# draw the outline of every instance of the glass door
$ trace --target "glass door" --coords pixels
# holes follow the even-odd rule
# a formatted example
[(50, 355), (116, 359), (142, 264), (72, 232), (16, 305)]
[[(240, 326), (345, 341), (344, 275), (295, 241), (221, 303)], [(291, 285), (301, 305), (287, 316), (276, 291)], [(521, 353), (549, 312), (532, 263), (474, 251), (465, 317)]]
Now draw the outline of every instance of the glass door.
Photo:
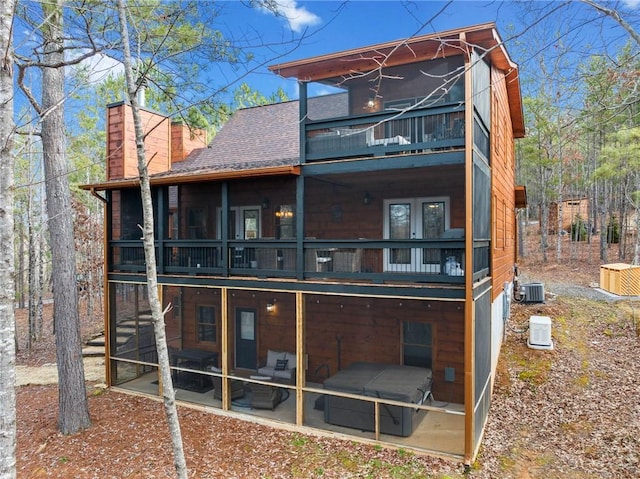
[[(394, 240), (437, 239), (441, 237), (443, 232), (449, 228), (449, 199), (445, 197), (437, 197), (433, 198), (415, 198), (392, 200), (384, 200), (384, 238)], [(440, 248), (385, 248), (384, 253), (384, 261), (385, 271), (439, 273), (441, 261)]]
[[(443, 199), (435, 199), (433, 200), (424, 200), (420, 202), (421, 210), (420, 221), (421, 219), (421, 233), (420, 237), (423, 239), (436, 239), (441, 238), (446, 228), (446, 214), (445, 203)], [(441, 257), (441, 250), (438, 248), (423, 248), (417, 252), (422, 256), (419, 259), (420, 271), (432, 273), (440, 273)]]

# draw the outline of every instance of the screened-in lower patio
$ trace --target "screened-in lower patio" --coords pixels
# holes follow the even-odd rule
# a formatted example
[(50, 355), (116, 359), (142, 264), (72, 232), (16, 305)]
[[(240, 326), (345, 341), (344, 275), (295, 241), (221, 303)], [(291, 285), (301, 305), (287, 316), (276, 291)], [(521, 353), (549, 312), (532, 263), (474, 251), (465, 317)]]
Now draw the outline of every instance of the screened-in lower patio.
[[(163, 285), (162, 290), (163, 303), (170, 307), (165, 319), (173, 383), (177, 400), (211, 408), (219, 412), (268, 420), (275, 424), (305, 428), (460, 458), (464, 456), (465, 419), (464, 400), (464, 302), (404, 298), (376, 297), (234, 288)], [(138, 393), (159, 395), (165, 385), (160, 383), (145, 285), (113, 282), (110, 286), (110, 376), (112, 385)]]

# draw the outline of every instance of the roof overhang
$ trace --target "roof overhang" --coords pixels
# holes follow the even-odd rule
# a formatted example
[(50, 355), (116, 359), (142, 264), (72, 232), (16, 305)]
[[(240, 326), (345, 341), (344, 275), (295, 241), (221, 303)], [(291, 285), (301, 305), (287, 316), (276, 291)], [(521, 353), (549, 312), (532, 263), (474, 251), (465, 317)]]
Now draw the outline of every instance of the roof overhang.
[(487, 23), (468, 27), (414, 37), (320, 56), (273, 65), (269, 67), (271, 71), (285, 78), (295, 78), (303, 82), (319, 82), (375, 70), (383, 66), (387, 67), (464, 54), (465, 56), (473, 48), (478, 48), (484, 51), (494, 66), (505, 73), (514, 137), (519, 138), (524, 137), (524, 118), (517, 65), (510, 58), (503, 42), (497, 32), (494, 23)]
[[(300, 166), (296, 165), (283, 166), (249, 170), (244, 170), (196, 172), (186, 172), (178, 174), (163, 174), (150, 177), (150, 186), (174, 185), (212, 181), (220, 181), (236, 179), (277, 176), (300, 175)], [(141, 185), (139, 178), (131, 178), (127, 179), (115, 180), (102, 183), (80, 185), (78, 188), (89, 191), (100, 191), (115, 190), (131, 188), (137, 188)]]
[(515, 208), (523, 208), (527, 207), (527, 202), (526, 187), (521, 185), (515, 185)]

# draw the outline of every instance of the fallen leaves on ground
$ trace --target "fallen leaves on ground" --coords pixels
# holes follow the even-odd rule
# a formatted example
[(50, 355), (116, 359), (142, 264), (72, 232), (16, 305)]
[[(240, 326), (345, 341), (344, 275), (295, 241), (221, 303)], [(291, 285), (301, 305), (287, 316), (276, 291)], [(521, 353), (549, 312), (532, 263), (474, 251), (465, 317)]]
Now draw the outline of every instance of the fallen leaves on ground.
[[(640, 465), (640, 387), (637, 379), (640, 363), (638, 328), (640, 321), (640, 302), (627, 300), (612, 302), (559, 295), (543, 304), (515, 304), (508, 324), (498, 366), (490, 414), (481, 450), (467, 477), (480, 479), (635, 478)], [(180, 417), (190, 478), (439, 478), (465, 478), (462, 464), (390, 449), (362, 445), (353, 441), (315, 437), (182, 407)], [(166, 423), (161, 402), (112, 391), (89, 396), (89, 405), (93, 423), (90, 429), (67, 437), (56, 432), (57, 392), (56, 386), (28, 386), (18, 388), (18, 478), (175, 478)], [(588, 261), (577, 274), (575, 265), (534, 268), (525, 271), (530, 277), (545, 282), (573, 281), (585, 287), (597, 279), (598, 265)], [(554, 351), (531, 350), (526, 346), (528, 318), (533, 314), (552, 317)], [(39, 363), (36, 359), (21, 354), (19, 363)], [(51, 350), (44, 355), (51, 359)]]

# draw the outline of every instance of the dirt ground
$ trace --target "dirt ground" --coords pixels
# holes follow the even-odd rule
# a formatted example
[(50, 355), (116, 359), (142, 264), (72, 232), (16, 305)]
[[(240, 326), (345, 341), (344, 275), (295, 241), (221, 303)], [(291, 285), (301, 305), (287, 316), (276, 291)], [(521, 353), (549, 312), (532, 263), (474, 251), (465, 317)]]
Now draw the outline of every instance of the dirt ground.
[[(599, 263), (592, 251), (570, 258), (568, 248), (565, 261), (543, 263), (534, 245), (528, 246), (532, 253), (519, 261), (519, 274), (523, 281), (543, 281), (547, 298), (544, 304), (515, 304), (507, 327), (496, 380), (489, 419), (479, 457), (465, 477), (462, 464), (396, 450), (361, 445), (351, 441), (319, 438), (181, 407), (180, 418), (190, 476), (194, 478), (516, 478), (635, 478), (640, 464), (640, 414), (637, 372), (640, 368), (638, 325), (640, 318), (640, 301), (628, 299), (615, 300), (592, 287), (599, 279)], [(56, 384), (20, 386), (17, 391), (18, 421), (18, 478), (174, 478), (167, 430), (161, 402), (94, 387), (102, 378), (86, 375), (92, 428), (69, 437), (56, 432), (57, 392)], [(532, 314), (552, 317), (554, 351), (530, 350), (526, 344), (528, 319)], [(52, 338), (45, 337), (30, 354), (22, 351), (17, 358), (19, 367), (51, 368), (55, 360)], [(101, 328), (101, 320), (83, 320), (83, 336), (88, 337)], [(19, 333), (24, 335), (24, 318), (18, 310)], [(100, 371), (100, 359), (90, 361)]]

